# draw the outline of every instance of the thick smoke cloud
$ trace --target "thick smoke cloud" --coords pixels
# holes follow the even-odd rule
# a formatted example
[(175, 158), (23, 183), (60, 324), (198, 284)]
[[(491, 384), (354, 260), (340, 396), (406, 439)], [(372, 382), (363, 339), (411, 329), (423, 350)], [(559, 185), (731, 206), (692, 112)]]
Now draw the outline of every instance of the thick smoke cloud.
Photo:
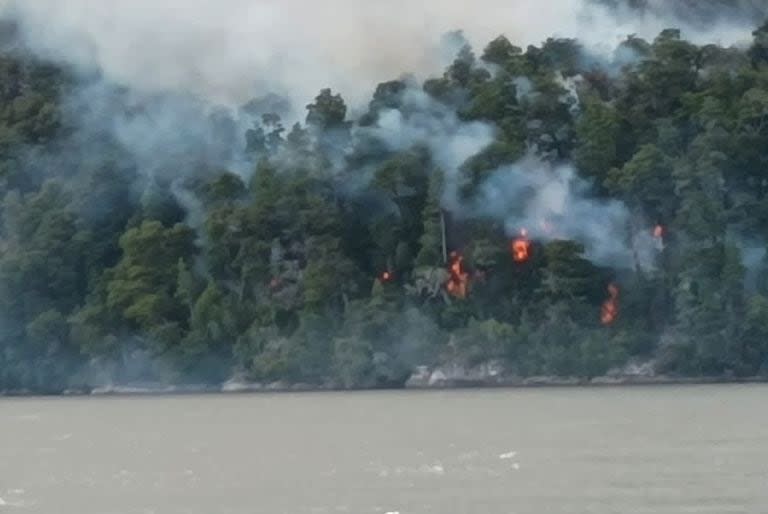
[(223, 109), (216, 110), (201, 100), (182, 94), (158, 94), (152, 95), (116, 88), (105, 80), (96, 79), (75, 89), (66, 99), (64, 110), (65, 122), (79, 128), (83, 134), (77, 143), (83, 153), (92, 150), (86, 139), (108, 134), (122, 148), (130, 154), (132, 163), (148, 179), (167, 178), (168, 175), (189, 174), (202, 165), (224, 166), (233, 171), (239, 171), (243, 168), (238, 152), (244, 145), (242, 134), (248, 125), (246, 121)]
[[(358, 0), (330, 0), (320, 3), (297, 0), (168, 0), (160, 3), (152, 0), (0, 0), (0, 14), (18, 20), (26, 41), (36, 52), (90, 69), (100, 69), (108, 80), (137, 89), (185, 91), (219, 103), (236, 104), (271, 91), (287, 95), (294, 103), (295, 112), (301, 115), (305, 103), (323, 86), (338, 89), (353, 106), (365, 100), (375, 83), (397, 77), (402, 72), (436, 73), (445, 63), (441, 35), (459, 28), (477, 49), (502, 32), (518, 45), (535, 44), (550, 36), (577, 37), (589, 47), (611, 51), (619, 40), (632, 32), (650, 39), (669, 24), (688, 26), (687, 38), (730, 43), (748, 39), (750, 29), (733, 14), (720, 18), (710, 14), (704, 27), (696, 10), (666, 9), (658, 1), (641, 13), (594, 0), (478, 0), (469, 6), (461, 0), (362, 2)], [(712, 10), (702, 9), (702, 17)]]
[[(160, 3), (149, 0), (23, 0), (0, 0), (0, 16), (17, 21), (24, 43), (34, 51), (100, 77), (79, 88), (71, 100), (73, 123), (93, 134), (109, 134), (123, 149), (148, 185), (159, 178), (190, 175), (200, 165), (220, 166), (247, 175), (251, 167), (243, 158), (243, 133), (253, 120), (242, 111), (212, 112), (212, 105), (238, 106), (250, 99), (275, 93), (287, 97), (292, 107), (280, 106), (289, 120), (303, 117), (303, 108), (321, 88), (329, 86), (342, 93), (354, 112), (359, 112), (377, 83), (408, 73), (418, 73), (417, 79), (440, 72), (466, 41), (478, 48), (502, 32), (518, 45), (537, 44), (549, 36), (577, 37), (593, 56), (610, 56), (618, 42), (631, 33), (650, 39), (668, 25), (682, 26), (691, 40), (733, 43), (747, 40), (753, 27), (745, 21), (760, 12), (750, 1), (683, 2), (675, 5), (649, 0), (633, 7), (626, 2), (594, 0), (547, 0), (539, 1), (477, 0), (467, 17), (467, 3), (456, 0), (424, 0), (416, 5), (399, 0), (384, 4), (345, 0), (329, 0), (318, 6), (301, 0), (230, 0), (224, 4), (210, 0), (171, 0)], [(458, 199), (460, 165), (493, 141), (494, 127), (483, 123), (466, 123), (416, 89), (407, 90), (400, 109), (381, 112), (376, 126), (362, 130), (396, 152), (419, 142), (428, 146), (436, 164), (448, 175), (443, 205), (459, 214), (487, 216), (503, 221), (511, 234), (524, 227), (541, 239), (568, 237), (584, 242), (591, 259), (620, 266), (628, 264), (632, 253), (620, 234), (626, 232), (628, 214), (622, 205), (591, 200), (588, 187), (570, 166), (554, 168), (532, 157), (495, 171), (481, 188), (479, 200), (470, 206)], [(190, 194), (176, 181), (171, 193), (189, 212), (189, 224), (200, 225)], [(128, 88), (118, 92), (114, 85)]]

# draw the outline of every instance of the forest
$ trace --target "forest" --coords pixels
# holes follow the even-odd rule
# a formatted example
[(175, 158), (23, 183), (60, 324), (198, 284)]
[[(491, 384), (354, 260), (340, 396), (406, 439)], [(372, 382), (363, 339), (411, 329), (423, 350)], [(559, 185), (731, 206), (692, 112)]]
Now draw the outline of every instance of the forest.
[(13, 25), (0, 32), (0, 391), (55, 393), (112, 383), (219, 384), (231, 379), (344, 388), (402, 387), (418, 366), (497, 364), (510, 376), (598, 377), (633, 364), (650, 365), (655, 373), (679, 377), (752, 377), (768, 372), (768, 23), (755, 29), (750, 46), (695, 45), (676, 29), (664, 30), (652, 41), (630, 35), (607, 56), (595, 54), (574, 39), (552, 38), (524, 50), (502, 35), (477, 50), (465, 44), (442, 74), (422, 81), (408, 75), (377, 85), (365, 109), (351, 109), (339, 93), (323, 88), (295, 120), (276, 91), (235, 108), (219, 107), (179, 93), (140, 94), (105, 79), (98, 71), (86, 74), (33, 55), (15, 41)]

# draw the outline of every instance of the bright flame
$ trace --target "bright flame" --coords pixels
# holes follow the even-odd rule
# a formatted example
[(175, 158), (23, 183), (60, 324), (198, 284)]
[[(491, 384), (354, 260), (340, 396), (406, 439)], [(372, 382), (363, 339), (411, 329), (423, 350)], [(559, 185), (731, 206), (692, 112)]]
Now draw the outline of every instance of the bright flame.
[(620, 291), (618, 286), (614, 284), (610, 284), (608, 287), (609, 298), (603, 303), (601, 310), (601, 321), (603, 325), (610, 325), (615, 321), (618, 316), (619, 310), (619, 295)]
[(394, 275), (392, 272), (388, 271), (384, 271), (380, 276), (380, 281), (384, 283), (392, 281), (394, 279)]
[(450, 255), (449, 269), (450, 276), (446, 284), (446, 288), (449, 294), (457, 298), (463, 299), (467, 297), (469, 286), (469, 273), (466, 272), (464, 268), (464, 260), (462, 255), (457, 252), (452, 252)]
[(665, 233), (664, 228), (662, 225), (656, 225), (656, 226), (653, 231), (653, 234), (654, 238), (659, 239), (663, 239)]
[(531, 243), (528, 237), (528, 233), (526, 229), (522, 229), (520, 232), (520, 236), (511, 242), (511, 251), (514, 261), (520, 263), (526, 262), (530, 258), (531, 248)]

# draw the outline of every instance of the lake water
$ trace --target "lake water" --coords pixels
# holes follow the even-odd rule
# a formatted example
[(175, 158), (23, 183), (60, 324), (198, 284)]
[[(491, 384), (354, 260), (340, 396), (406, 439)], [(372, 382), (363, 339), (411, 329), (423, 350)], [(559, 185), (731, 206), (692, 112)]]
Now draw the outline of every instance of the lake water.
[(407, 514), (706, 513), (768, 513), (768, 385), (716, 386), (286, 394), (217, 396), (0, 399), (0, 513), (81, 514), (248, 514), (393, 513)]

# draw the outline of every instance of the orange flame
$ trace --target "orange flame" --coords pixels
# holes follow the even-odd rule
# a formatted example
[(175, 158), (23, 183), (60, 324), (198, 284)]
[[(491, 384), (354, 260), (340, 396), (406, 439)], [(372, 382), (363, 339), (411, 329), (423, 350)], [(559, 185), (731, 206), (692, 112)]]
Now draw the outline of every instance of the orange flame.
[(531, 244), (530, 240), (528, 238), (528, 233), (526, 229), (522, 229), (518, 238), (514, 239), (511, 245), (511, 250), (512, 256), (515, 262), (521, 263), (525, 262), (530, 258)]
[(467, 297), (469, 286), (469, 273), (466, 272), (464, 268), (464, 257), (457, 252), (452, 252), (450, 255), (449, 270), (450, 276), (446, 285), (448, 293), (457, 298), (463, 299)]
[(392, 272), (388, 271), (384, 271), (380, 276), (379, 278), (382, 283), (386, 283), (391, 281), (394, 279), (394, 275)]
[(610, 284), (608, 287), (609, 298), (603, 303), (601, 310), (601, 320), (602, 324), (607, 326), (612, 324), (618, 316), (619, 310), (619, 295), (620, 291), (618, 286), (615, 284)]
[(663, 239), (665, 232), (664, 227), (661, 225), (656, 225), (653, 231), (653, 237), (657, 239)]

